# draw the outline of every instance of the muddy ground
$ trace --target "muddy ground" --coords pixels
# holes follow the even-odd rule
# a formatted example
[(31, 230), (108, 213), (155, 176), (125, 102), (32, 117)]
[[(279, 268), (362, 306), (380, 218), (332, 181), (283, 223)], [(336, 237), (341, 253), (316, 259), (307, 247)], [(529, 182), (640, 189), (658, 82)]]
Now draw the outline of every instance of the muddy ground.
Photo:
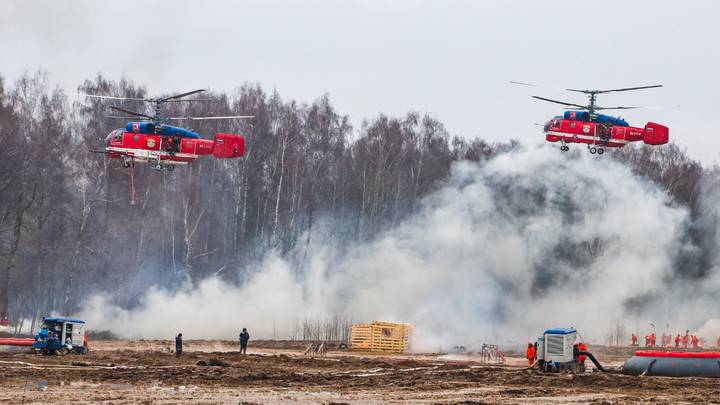
[[(477, 355), (467, 354), (382, 355), (341, 351), (331, 352), (324, 358), (303, 357), (304, 344), (252, 342), (248, 355), (240, 355), (232, 342), (206, 341), (186, 341), (184, 356), (177, 358), (166, 349), (174, 346), (172, 341), (105, 341), (93, 343), (93, 350), (89, 355), (47, 356), (0, 352), (0, 404), (54, 403), (158, 404), (323, 403), (462, 403), (466, 404), (505, 403), (590, 403), (599, 404), (622, 403), (704, 403), (720, 401), (720, 381), (716, 379), (692, 378), (632, 377), (614, 373), (588, 372), (582, 375), (545, 374), (526, 369), (524, 359), (510, 356), (506, 366), (483, 365)], [(633, 352), (630, 348), (589, 347), (602, 362), (617, 367)]]

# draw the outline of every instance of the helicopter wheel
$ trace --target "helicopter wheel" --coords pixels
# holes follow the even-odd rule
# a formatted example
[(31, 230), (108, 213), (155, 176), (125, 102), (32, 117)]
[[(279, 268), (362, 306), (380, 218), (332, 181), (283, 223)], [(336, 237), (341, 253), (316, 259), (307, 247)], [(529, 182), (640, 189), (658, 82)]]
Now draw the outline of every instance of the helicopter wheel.
[(604, 153), (604, 149), (602, 148), (598, 148), (597, 150), (597, 154), (600, 155), (602, 155)]
[(567, 152), (569, 149), (569, 147), (564, 145), (560, 147), (560, 150), (564, 152)]
[(130, 168), (130, 163), (128, 161), (124, 161), (123, 163), (123, 167), (127, 169), (128, 168)]
[(596, 153), (596, 149), (595, 147), (591, 147), (590, 146), (589, 151), (591, 154), (595, 154)]
[(175, 169), (174, 165), (168, 165), (164, 167), (166, 168), (166, 170), (170, 172), (171, 172)]

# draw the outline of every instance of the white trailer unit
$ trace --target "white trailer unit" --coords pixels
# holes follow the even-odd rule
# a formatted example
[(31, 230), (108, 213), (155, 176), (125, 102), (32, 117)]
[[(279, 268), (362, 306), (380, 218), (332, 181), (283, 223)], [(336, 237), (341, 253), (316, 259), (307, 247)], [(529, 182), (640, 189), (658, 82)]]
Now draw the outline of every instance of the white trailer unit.
[[(539, 340), (538, 358), (540, 367), (543, 371), (557, 371), (572, 370), (578, 368), (578, 361), (574, 351), (574, 345), (577, 339), (577, 331), (572, 328), (556, 328), (546, 330), (543, 335)], [(542, 344), (542, 349), (539, 348)]]

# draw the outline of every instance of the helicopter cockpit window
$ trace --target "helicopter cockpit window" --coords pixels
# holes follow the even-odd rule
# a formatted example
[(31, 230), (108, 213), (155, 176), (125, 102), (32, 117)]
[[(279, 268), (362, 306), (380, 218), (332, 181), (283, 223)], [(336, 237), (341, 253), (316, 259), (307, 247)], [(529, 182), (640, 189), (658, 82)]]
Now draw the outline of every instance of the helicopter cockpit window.
[(118, 142), (122, 140), (122, 131), (118, 130), (117, 130), (113, 132), (113, 141)]

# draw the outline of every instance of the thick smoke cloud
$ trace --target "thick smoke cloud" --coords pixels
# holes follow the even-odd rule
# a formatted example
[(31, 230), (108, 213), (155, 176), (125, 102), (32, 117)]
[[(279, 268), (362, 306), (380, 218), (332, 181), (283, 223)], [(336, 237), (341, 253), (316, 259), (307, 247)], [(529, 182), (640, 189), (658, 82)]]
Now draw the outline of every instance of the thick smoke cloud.
[[(382, 320), (408, 322), (416, 324), (416, 350), (433, 350), (458, 344), (475, 347), (485, 341), (508, 343), (534, 338), (545, 327), (572, 326), (579, 328), (588, 341), (603, 342), (612, 322), (620, 321), (633, 331), (637, 325), (682, 323), (685, 313), (667, 310), (678, 296), (662, 298), (672, 279), (678, 255), (691, 248), (686, 241), (688, 214), (685, 209), (672, 206), (668, 197), (653, 185), (633, 175), (627, 167), (609, 158), (600, 159), (586, 154), (560, 154), (555, 148), (522, 148), (499, 156), (483, 164), (465, 162), (454, 165), (451, 177), (423, 202), (419, 211), (369, 242), (339, 249), (330, 234), (314, 236), (306, 254), (281, 256), (271, 251), (262, 262), (243, 270), (245, 282), (237, 286), (213, 277), (178, 291), (149, 290), (135, 309), (125, 310), (113, 303), (113, 296), (95, 296), (87, 301), (81, 314), (96, 329), (109, 329), (124, 337), (167, 338), (180, 331), (189, 338), (234, 338), (242, 326), (250, 329), (254, 337), (287, 337), (299, 319), (347, 314), (357, 321)], [(635, 310), (632, 303), (654, 296), (654, 307)], [(301, 264), (286, 257), (307, 257)], [(695, 321), (709, 318), (706, 310)], [(687, 301), (695, 310), (702, 306)]]

